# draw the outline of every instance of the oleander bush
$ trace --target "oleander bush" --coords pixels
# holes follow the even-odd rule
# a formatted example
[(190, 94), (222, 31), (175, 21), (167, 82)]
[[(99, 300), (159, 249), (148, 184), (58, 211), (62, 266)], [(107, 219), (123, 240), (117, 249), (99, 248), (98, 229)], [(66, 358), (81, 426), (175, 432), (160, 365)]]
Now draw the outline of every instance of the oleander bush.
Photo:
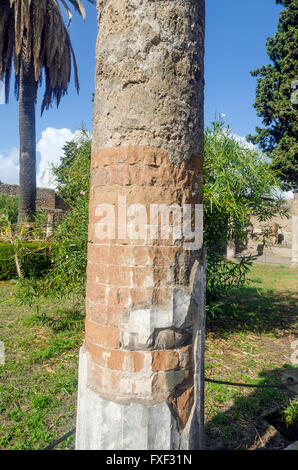
[[(91, 154), (91, 140), (89, 134), (84, 129), (70, 142), (63, 147), (64, 153), (58, 165), (51, 168), (57, 184), (57, 192), (72, 208), (55, 228), (51, 241), (51, 262), (48, 270), (43, 278), (42, 282), (36, 283), (33, 279), (30, 287), (31, 299), (36, 288), (42, 295), (51, 295), (59, 297), (78, 295), (83, 296), (85, 292), (87, 257), (89, 202), (89, 181)], [(23, 293), (29, 285), (21, 282), (20, 287)]]
[[(49, 244), (45, 242), (24, 242), (19, 250), (18, 255), (22, 275), (26, 278), (35, 278), (39, 279), (44, 277), (49, 270), (51, 265), (51, 249)], [(0, 280), (7, 280), (16, 279), (18, 275), (15, 262), (15, 246), (9, 243), (0, 242)]]
[(18, 196), (2, 194), (0, 194), (0, 216), (2, 215), (6, 216), (11, 224), (15, 224), (17, 222), (18, 216), (18, 203), (19, 199)]
[[(209, 311), (217, 312), (221, 299), (230, 291), (244, 284), (252, 262), (251, 258), (236, 262), (226, 261), (218, 251), (218, 245), (222, 244), (229, 238), (237, 237), (242, 240), (245, 236), (246, 223), (252, 213), (262, 220), (268, 220), (281, 210), (281, 202), (276, 196), (279, 183), (277, 174), (257, 151), (237, 140), (223, 123), (214, 122), (211, 128), (207, 128), (205, 134), (205, 151), (204, 214), (205, 221), (204, 240), (207, 247), (207, 303)], [(73, 207), (56, 229), (51, 241), (51, 267), (40, 286), (43, 294), (51, 294), (63, 296), (68, 293), (84, 295), (86, 278), (88, 230), (89, 180), (91, 155), (91, 139), (88, 133), (83, 130), (73, 140), (64, 146), (64, 153), (58, 165), (53, 167), (52, 172), (57, 182), (58, 194)]]

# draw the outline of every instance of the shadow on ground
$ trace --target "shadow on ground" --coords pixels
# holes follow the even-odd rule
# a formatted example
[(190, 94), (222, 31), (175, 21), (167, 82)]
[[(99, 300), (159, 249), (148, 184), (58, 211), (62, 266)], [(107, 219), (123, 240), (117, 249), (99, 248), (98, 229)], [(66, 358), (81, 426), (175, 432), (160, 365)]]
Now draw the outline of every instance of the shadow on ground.
[(221, 302), (217, 302), (215, 313), (211, 315), (207, 313), (207, 330), (219, 337), (224, 334), (236, 332), (250, 331), (257, 333), (271, 333), (292, 330), (294, 334), (297, 330), (298, 296), (290, 293), (277, 293), (272, 290), (260, 290), (255, 287), (245, 286), (234, 291), (226, 298)]
[[(255, 389), (250, 393), (244, 395), (239, 387), (239, 395), (234, 396), (232, 404), (226, 404), (225, 409), (217, 413), (209, 421), (207, 418), (205, 427), (206, 437), (206, 448), (210, 450), (255, 450), (259, 449), (270, 450), (276, 450), (283, 449), (293, 441), (283, 435), (274, 428), (265, 418), (273, 412), (281, 408), (284, 408), (289, 399), (294, 396), (293, 393), (274, 388)], [(279, 383), (282, 375), (286, 368), (280, 368), (278, 369), (263, 371), (259, 374), (261, 384), (266, 384)], [(208, 384), (211, 393), (218, 391), (225, 385)]]

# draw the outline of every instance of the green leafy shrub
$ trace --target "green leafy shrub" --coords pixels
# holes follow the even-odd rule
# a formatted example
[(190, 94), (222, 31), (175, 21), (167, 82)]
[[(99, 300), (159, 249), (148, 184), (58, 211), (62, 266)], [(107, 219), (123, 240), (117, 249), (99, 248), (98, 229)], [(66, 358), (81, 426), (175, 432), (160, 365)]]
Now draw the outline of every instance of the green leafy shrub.
[(16, 269), (14, 258), (14, 252), (13, 247), (11, 244), (7, 243), (0, 243), (0, 280), (8, 280), (12, 279), (17, 278), (17, 274)]
[(292, 398), (294, 399), (290, 400), (286, 407), (282, 411), (282, 419), (286, 426), (292, 426), (296, 424), (298, 424), (298, 398)]
[[(22, 272), (25, 278), (26, 277), (42, 278), (49, 271), (51, 264), (50, 245), (44, 242), (24, 242), (20, 251), (19, 258)], [(9, 243), (0, 243), (0, 280), (8, 280), (18, 278), (14, 257), (15, 253), (14, 246)]]
[(233, 261), (227, 260), (213, 251), (209, 251), (207, 256), (206, 291), (206, 310), (208, 315), (212, 318), (223, 314), (226, 300), (231, 293), (236, 289), (243, 286), (245, 284), (247, 276), (250, 271), (254, 257), (244, 257), (237, 261)]
[(11, 224), (15, 224), (17, 222), (18, 216), (18, 203), (19, 199), (18, 196), (9, 196), (4, 194), (0, 194), (0, 215), (5, 215), (8, 219)]
[(87, 258), (88, 224), (88, 196), (86, 195), (76, 202), (72, 210), (58, 227), (52, 242), (52, 250), (51, 254), (52, 260), (51, 268), (44, 280), (44, 293), (51, 294), (55, 294), (58, 296), (63, 296), (67, 293), (76, 293), (84, 295), (85, 290)]
[[(281, 188), (278, 172), (274, 170), (268, 160), (254, 148), (238, 139), (232, 134), (231, 129), (221, 122), (215, 121), (210, 128), (205, 129), (204, 176), (204, 241), (208, 248), (214, 249), (215, 247), (228, 240), (245, 240), (247, 236), (247, 226), (252, 215), (258, 218), (260, 222), (268, 221), (277, 214), (287, 216), (287, 211), (283, 204), (284, 203), (277, 190)], [(268, 231), (267, 237), (271, 235)]]
[(207, 286), (206, 284), (207, 301), (212, 302), (233, 289), (240, 287), (245, 283), (247, 274), (249, 273), (254, 257), (241, 258), (239, 262), (235, 262), (227, 260), (212, 252), (207, 255)]
[(19, 302), (27, 304), (38, 303), (39, 296), (55, 296), (59, 297), (69, 295), (84, 295), (85, 291), (87, 258), (89, 202), (89, 182), (91, 151), (91, 140), (87, 132), (82, 130), (76, 138), (64, 146), (64, 155), (57, 166), (52, 166), (52, 172), (58, 184), (58, 194), (71, 205), (71, 209), (55, 228), (49, 244), (49, 261), (42, 272), (42, 276), (35, 276), (33, 271), (31, 278), (20, 279), (18, 283), (17, 297)]
[(33, 277), (29, 278), (22, 278), (18, 280), (16, 294), (16, 298), (17, 302), (21, 305), (30, 306), (35, 305), (38, 315), (39, 313), (39, 309), (40, 291), (40, 287), (41, 281)]
[[(246, 276), (250, 268), (252, 259), (243, 259), (235, 263), (225, 260), (215, 252), (214, 245), (219, 242), (223, 243), (231, 236), (245, 237), (245, 224), (251, 213), (264, 220), (269, 219), (280, 210), (280, 202), (276, 199), (265, 200), (264, 197), (274, 196), (278, 182), (276, 175), (257, 152), (238, 142), (223, 124), (215, 122), (212, 129), (206, 129), (205, 168), (205, 184), (204, 188), (205, 206), (204, 212), (205, 222), (205, 243), (208, 248), (207, 275), (207, 308), (209, 312), (220, 312), (220, 299), (230, 291), (244, 284)], [(88, 231), (89, 180), (91, 155), (91, 139), (85, 131), (81, 131), (80, 135), (64, 146), (64, 155), (57, 166), (51, 169), (58, 184), (58, 193), (73, 208), (56, 228), (52, 239), (51, 268), (42, 283), (30, 284), (30, 289), (42, 289), (43, 294), (64, 296), (68, 293), (85, 294), (87, 255)]]
[(63, 296), (67, 293), (76, 293), (84, 295), (86, 278), (87, 254), (89, 206), (89, 183), (91, 152), (91, 140), (87, 132), (82, 130), (78, 136), (72, 141), (66, 144), (64, 148), (64, 155), (61, 159), (58, 166), (51, 168), (58, 184), (58, 194), (73, 207), (60, 224), (56, 227), (52, 241), (52, 250), (51, 254), (52, 260), (51, 268), (44, 280), (43, 293), (59, 295)]
[(87, 131), (86, 132), (83, 128), (74, 139), (66, 144), (63, 148), (64, 154), (57, 166), (52, 166), (51, 170), (57, 182), (57, 192), (70, 206), (74, 207), (77, 201), (83, 196), (88, 196), (89, 192), (90, 167), (91, 157), (91, 139)]
[[(247, 228), (252, 215), (256, 216), (260, 222), (268, 221), (275, 215), (279, 214), (287, 216), (286, 210), (283, 205), (283, 201), (278, 195), (278, 188), (281, 187), (277, 171), (273, 170), (268, 160), (253, 147), (242, 141), (232, 134), (231, 129), (222, 122), (215, 121), (205, 132), (204, 175), (204, 242), (207, 247), (207, 289), (206, 296), (208, 313), (212, 316), (222, 313), (223, 301), (233, 290), (240, 287), (244, 284), (254, 257), (244, 258), (235, 263), (222, 258), (227, 240), (245, 240), (247, 236)], [(270, 229), (261, 235), (263, 242), (270, 236)]]

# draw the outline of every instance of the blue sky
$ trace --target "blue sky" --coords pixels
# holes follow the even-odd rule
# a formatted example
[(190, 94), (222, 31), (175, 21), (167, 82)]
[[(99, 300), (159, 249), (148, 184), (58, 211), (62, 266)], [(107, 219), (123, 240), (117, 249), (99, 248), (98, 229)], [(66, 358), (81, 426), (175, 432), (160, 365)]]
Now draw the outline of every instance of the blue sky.
[[(255, 92), (256, 79), (250, 76), (250, 71), (269, 62), (266, 52), (266, 38), (275, 35), (280, 9), (273, 0), (252, 0), (248, 1), (232, 0), (206, 0), (205, 106), (205, 122), (207, 126), (213, 120), (215, 112), (226, 114), (226, 122), (231, 126), (234, 133), (241, 136), (253, 133), (256, 125), (260, 124), (253, 107)], [(75, 93), (73, 81), (70, 85), (68, 95), (62, 99), (59, 109), (53, 108), (40, 117), (40, 99), (37, 108), (37, 131), (39, 175), (46, 170), (49, 161), (57, 161), (61, 152), (61, 147), (65, 141), (70, 139), (75, 131), (84, 123), (88, 129), (92, 130), (92, 93), (94, 89), (94, 72), (95, 64), (94, 57), (96, 37), (96, 11), (94, 6), (85, 1), (87, 16), (85, 24), (78, 15), (74, 15), (70, 32), (78, 63), (81, 89), (79, 96)], [(18, 106), (11, 92), (9, 105), (0, 105), (0, 180), (11, 183), (18, 183)], [(39, 184), (47, 187), (48, 181), (42, 182), (39, 176)]]

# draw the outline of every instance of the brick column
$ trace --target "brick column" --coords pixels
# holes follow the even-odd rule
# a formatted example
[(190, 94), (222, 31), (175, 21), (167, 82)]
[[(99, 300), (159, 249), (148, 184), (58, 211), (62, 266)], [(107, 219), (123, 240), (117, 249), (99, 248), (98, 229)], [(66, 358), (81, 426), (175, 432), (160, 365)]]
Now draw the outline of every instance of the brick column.
[(294, 191), (294, 197), (292, 209), (292, 265), (294, 266), (298, 266), (298, 191)]
[[(76, 448), (82, 449), (174, 449), (195, 447), (192, 441), (196, 432), (194, 372), (196, 368), (196, 347), (199, 309), (203, 308), (203, 292), (197, 292), (197, 277), (202, 264), (203, 88), (204, 24), (204, 0), (176, 0), (157, 2), (134, 0), (99, 0), (99, 33), (97, 45), (96, 88), (91, 176), (89, 237), (86, 304), (87, 313), (85, 342), (80, 354), (80, 367)], [(192, 209), (191, 222), (198, 222), (195, 247), (189, 244), (187, 234), (165, 237), (163, 230), (173, 231), (175, 215), (181, 214), (186, 224), (186, 214), (181, 207)], [(162, 216), (153, 219), (153, 215), (169, 207), (169, 227)]]

